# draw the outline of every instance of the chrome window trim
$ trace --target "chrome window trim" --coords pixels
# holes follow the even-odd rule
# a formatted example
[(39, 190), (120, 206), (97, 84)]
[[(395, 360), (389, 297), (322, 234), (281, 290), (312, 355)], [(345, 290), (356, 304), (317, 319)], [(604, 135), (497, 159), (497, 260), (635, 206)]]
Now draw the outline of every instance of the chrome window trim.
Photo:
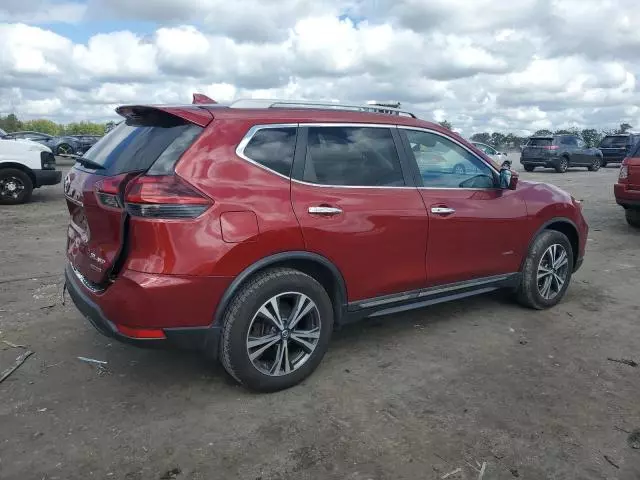
[(432, 133), (451, 141), (463, 148), (490, 168), (495, 174), (499, 173), (489, 164), (455, 139), (446, 136), (437, 131), (421, 127), (401, 126), (393, 124), (383, 123), (332, 122), (324, 122), (320, 123), (308, 122), (302, 123), (286, 123), (258, 124), (251, 127), (236, 148), (235, 152), (238, 157), (266, 171), (274, 174), (282, 178), (298, 184), (320, 188), (368, 189), (382, 189), (397, 190), (401, 189), (448, 190), (485, 191), (500, 189), (496, 187), (492, 189), (486, 188), (461, 188), (447, 187), (385, 186), (357, 186), (317, 184), (295, 179), (290, 176), (286, 176), (255, 161), (244, 154), (244, 150), (255, 134), (262, 129), (275, 128), (297, 128), (320, 127), (353, 127), (376, 128), (392, 128), (422, 131), (428, 133)]
[[(235, 152), (237, 156), (250, 163), (276, 175), (287, 180), (291, 180), (290, 176), (284, 175), (272, 169), (267, 167), (245, 155), (244, 151), (246, 147), (258, 131), (265, 129), (286, 128), (292, 128), (297, 129), (300, 125), (297, 123), (286, 123), (284, 124), (265, 124), (255, 125), (250, 128), (236, 148)], [(292, 159), (292, 166), (293, 164), (293, 157)]]

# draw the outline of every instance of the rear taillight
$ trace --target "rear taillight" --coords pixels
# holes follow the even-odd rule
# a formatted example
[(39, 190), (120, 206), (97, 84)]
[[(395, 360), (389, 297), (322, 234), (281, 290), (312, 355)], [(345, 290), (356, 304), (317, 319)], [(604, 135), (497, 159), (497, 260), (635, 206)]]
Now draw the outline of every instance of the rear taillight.
[(123, 208), (119, 196), (119, 189), (122, 182), (126, 179), (129, 174), (123, 174), (113, 177), (109, 177), (95, 183), (94, 187), (99, 203), (103, 206), (108, 208), (119, 209)]
[(619, 173), (619, 180), (626, 180), (628, 177), (628, 157), (623, 160)]
[(548, 150), (558, 150), (559, 148), (559, 146), (555, 145), (552, 145), (548, 146), (543, 146), (543, 149)]
[(135, 179), (128, 185), (125, 198), (126, 208), (129, 214), (136, 217), (174, 219), (196, 218), (212, 205), (213, 201), (197, 190), (179, 177), (173, 175), (169, 176), (142, 176)]

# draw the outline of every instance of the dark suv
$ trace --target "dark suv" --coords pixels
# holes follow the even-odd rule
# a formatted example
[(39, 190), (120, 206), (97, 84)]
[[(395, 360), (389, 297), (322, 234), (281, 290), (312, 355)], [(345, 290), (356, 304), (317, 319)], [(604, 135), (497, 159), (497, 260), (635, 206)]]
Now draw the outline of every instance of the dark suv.
[(487, 156), (453, 132), (390, 107), (280, 102), (238, 101), (230, 105), (124, 106), (116, 109), (126, 120), (100, 140), (69, 172), (64, 187), (69, 213), (66, 286), (77, 307), (101, 333), (141, 346), (172, 345), (199, 349), (220, 360), (229, 374), (252, 389), (277, 390), (299, 383), (317, 367), (328, 348), (332, 329), (358, 319), (379, 316), (505, 288), (513, 290), (522, 304), (539, 310), (559, 303), (583, 258), (588, 228), (579, 202), (555, 186), (522, 182), (506, 167), (501, 169)]
[(601, 141), (598, 148), (602, 151), (603, 157), (602, 166), (605, 166), (609, 163), (621, 163), (632, 151), (640, 139), (640, 134), (624, 133), (626, 134), (618, 134), (606, 135)]
[(523, 149), (520, 161), (526, 171), (531, 172), (538, 166), (553, 168), (559, 173), (565, 173), (569, 167), (579, 166), (587, 167), (589, 171), (598, 171), (602, 164), (602, 153), (599, 149), (587, 147), (583, 140), (577, 136), (568, 134), (566, 135), (540, 136), (531, 137)]

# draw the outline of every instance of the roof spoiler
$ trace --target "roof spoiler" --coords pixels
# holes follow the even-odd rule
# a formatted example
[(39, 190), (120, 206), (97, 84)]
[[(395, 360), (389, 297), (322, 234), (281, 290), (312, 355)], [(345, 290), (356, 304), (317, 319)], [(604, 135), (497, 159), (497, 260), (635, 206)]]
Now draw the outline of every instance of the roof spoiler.
[(217, 104), (218, 102), (203, 94), (197, 93), (193, 93), (193, 99), (192, 104)]
[(186, 121), (197, 125), (204, 128), (214, 119), (213, 114), (207, 109), (192, 105), (182, 106), (146, 105), (127, 105), (116, 108), (116, 113), (125, 118), (129, 123), (141, 125), (159, 125), (167, 123), (175, 123), (176, 121)]

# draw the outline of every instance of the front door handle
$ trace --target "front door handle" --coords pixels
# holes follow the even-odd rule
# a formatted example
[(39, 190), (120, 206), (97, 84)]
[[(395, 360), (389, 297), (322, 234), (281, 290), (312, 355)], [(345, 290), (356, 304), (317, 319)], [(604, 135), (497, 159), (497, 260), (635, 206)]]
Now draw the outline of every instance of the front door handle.
[(455, 213), (455, 209), (447, 207), (431, 207), (431, 213), (439, 215), (447, 215)]
[(337, 215), (343, 213), (342, 209), (336, 207), (324, 206), (313, 206), (308, 208), (308, 213), (314, 215), (330, 216)]

